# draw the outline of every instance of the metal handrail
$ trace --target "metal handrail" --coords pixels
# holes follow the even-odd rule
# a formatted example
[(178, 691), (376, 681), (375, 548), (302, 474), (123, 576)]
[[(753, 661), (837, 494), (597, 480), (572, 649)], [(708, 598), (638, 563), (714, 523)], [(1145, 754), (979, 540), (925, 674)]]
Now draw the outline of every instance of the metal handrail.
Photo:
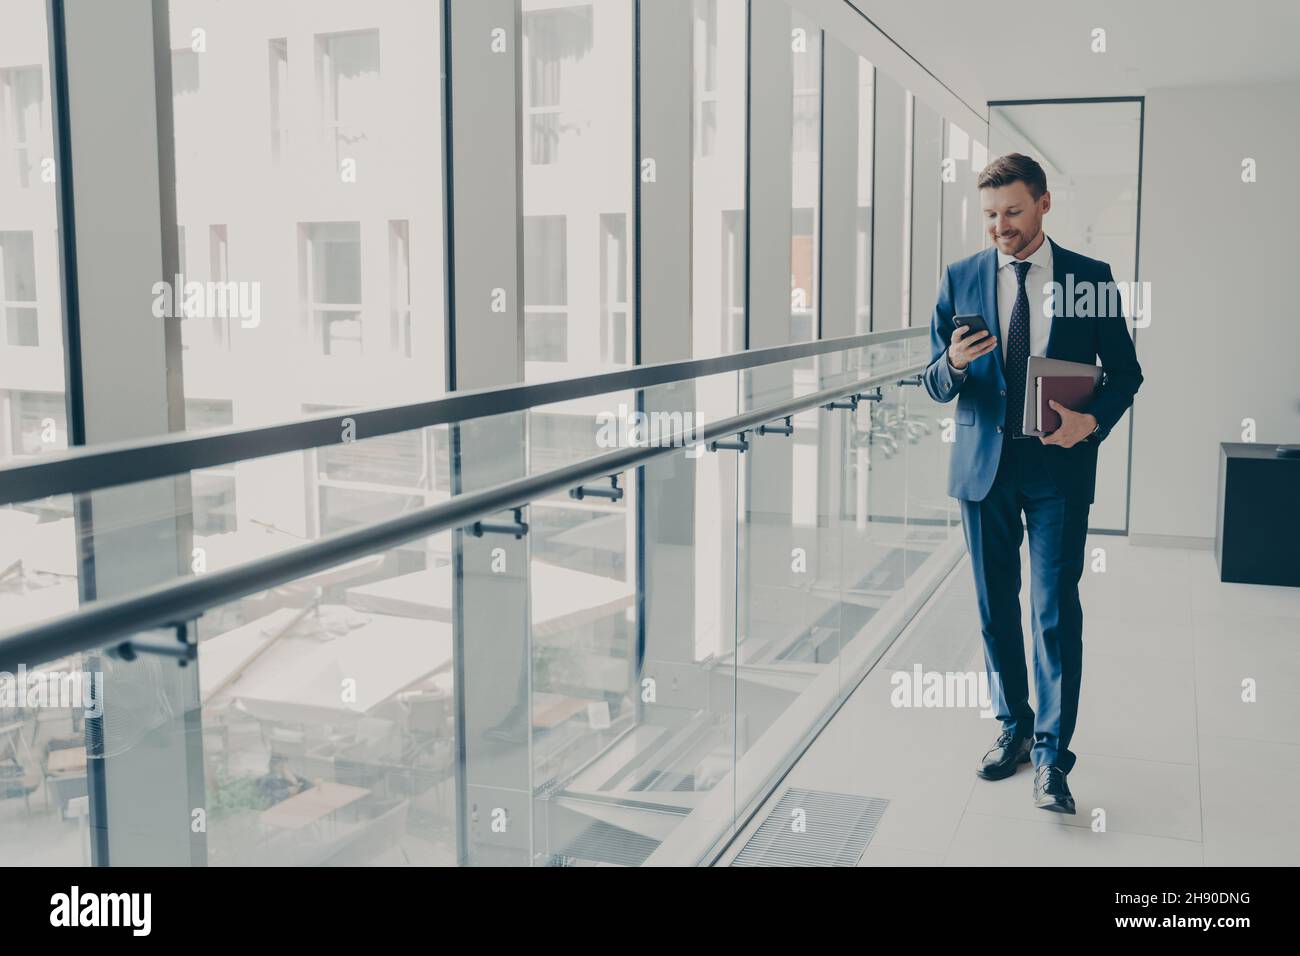
[(31, 501), (54, 495), (86, 492), (259, 458), (345, 443), (342, 420), (352, 420), (347, 442), (519, 411), (584, 397), (660, 385), (928, 335), (926, 328), (906, 328), (740, 352), (712, 358), (658, 363), (565, 380), (455, 392), (437, 400), (397, 406), (344, 410), (279, 424), (179, 433), (146, 439), (76, 448), (45, 455), (39, 460), (0, 467), (0, 505)]
[(525, 505), (548, 494), (620, 472), (693, 445), (702, 445), (823, 405), (840, 397), (898, 383), (901, 378), (925, 369), (924, 363), (873, 375), (724, 419), (699, 429), (678, 431), (656, 445), (622, 448), (537, 475), (517, 479), (355, 529), (338, 532), (276, 554), (196, 577), (173, 581), (119, 598), (100, 601), (32, 626), (0, 634), (0, 671), (14, 671), (19, 663), (39, 663), (77, 652), (108, 647), (146, 631), (182, 626), (211, 608), (440, 531), (463, 527), (492, 514)]

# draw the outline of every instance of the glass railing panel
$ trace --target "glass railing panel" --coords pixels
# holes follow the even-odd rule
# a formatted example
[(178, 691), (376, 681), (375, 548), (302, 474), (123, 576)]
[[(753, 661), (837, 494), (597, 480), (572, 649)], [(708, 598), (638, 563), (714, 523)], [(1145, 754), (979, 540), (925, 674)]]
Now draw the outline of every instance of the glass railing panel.
[[(934, 582), (924, 572), (927, 567), (934, 568), (930, 559), (948, 539), (956, 502), (947, 495), (948, 455), (956, 436), (954, 405), (941, 406), (931, 399), (923, 384), (902, 387), (898, 419), (892, 426), (897, 441), (906, 441), (909, 450), (906, 514), (906, 569), (909, 586), (909, 605), (926, 596)], [(929, 363), (931, 348), (927, 338), (907, 339), (909, 357), (914, 364)]]
[[(749, 431), (745, 450), (694, 447), (535, 498), (520, 510), (485, 517), (478, 530), (444, 530), (209, 608), (197, 622), (198, 662), (187, 670), (148, 654), (131, 663), (102, 655), (108, 711), (87, 757), (106, 768), (102, 825), (121, 836), (163, 827), (137, 861), (453, 863), (525, 865), (697, 860), (726, 830), (858, 672), (873, 620), (941, 541), (949, 522), (912, 520), (943, 500), (910, 488), (908, 456), (934, 475), (946, 461), (929, 400), (887, 382), (882, 400), (843, 410), (807, 409), (791, 416), (791, 433)], [(0, 595), (14, 622), (29, 623), (73, 607), (80, 588), (117, 598), (152, 583), (207, 573), (611, 450), (586, 426), (635, 411), (706, 423), (858, 377), (871, 349), (830, 359), (791, 363), (595, 397), (565, 442), (531, 410), (238, 463), (232, 466), (3, 509), (24, 530)], [(78, 734), (73, 714), (17, 732), (34, 756), (13, 760), (23, 781), (47, 764), (44, 743)], [(155, 799), (130, 781), (159, 772), (175, 783)], [(114, 836), (93, 829), (87, 841), (66, 845), (112, 854)], [(192, 840), (182, 805), (205, 811), (205, 828)], [(272, 808), (315, 789), (297, 813)], [(327, 806), (299, 826), (309, 804), (328, 794)], [(157, 824), (137, 812), (156, 801)], [(454, 722), (459, 691), (465, 718)]]
[(917, 335), (875, 344), (871, 346), (868, 360), (864, 363), (872, 373), (885, 373), (925, 362), (928, 352), (927, 338), (923, 333)]
[[(86, 737), (87, 718), (96, 716), (96, 676), (88, 669), (95, 655), (77, 653), (53, 660), (19, 662), (9, 670), (0, 671), (0, 866), (85, 866), (91, 864)], [(9, 594), (0, 600), (9, 603)]]
[[(101, 646), (43, 661), (13, 660), (6, 648), (0, 692), (0, 865), (157, 865), (182, 866), (203, 865), (208, 818), (203, 793), (201, 728), (199, 722), (197, 673), (185, 651), (185, 626), (138, 632)], [(144, 653), (143, 645), (160, 647), (165, 654)]]
[(919, 566), (940, 545), (947, 541), (959, 519), (959, 510), (947, 491), (949, 457), (956, 435), (955, 410), (953, 404), (941, 405), (933, 401), (923, 387), (911, 387), (904, 390), (902, 415), (899, 425), (901, 435), (905, 436), (910, 446), (910, 461), (907, 514), (910, 561)]
[[(691, 865), (732, 824), (734, 813), (736, 526), (738, 460), (734, 452), (708, 452), (698, 445), (648, 462), (639, 481), (644, 525), (641, 574), (644, 585), (644, 617), (631, 643), (630, 667), (620, 668), (618, 679), (630, 678), (630, 692), (618, 695), (616, 714), (597, 701), (575, 717), (578, 736), (569, 745), (585, 749), (587, 758), (560, 780), (547, 776), (539, 805), (546, 815), (549, 850), (557, 862)], [(551, 639), (534, 634), (535, 653), (545, 652)], [(534, 730), (534, 749), (553, 732)]]
[[(208, 538), (194, 535), (194, 505), (189, 474), (80, 493), (54, 496), (0, 507), (0, 525), (7, 526), (1, 562), (10, 572), (0, 583), (0, 592), (17, 592), (22, 598), (10, 601), (0, 596), (0, 631), (14, 630), (76, 609), (81, 603), (122, 594), (208, 570)], [(223, 549), (217, 544), (212, 550), (234, 564), (242, 560), (245, 550)], [(210, 503), (219, 508), (214, 496), (200, 501), (200, 510)]]
[[(288, 550), (337, 532), (353, 529), (447, 500), (452, 496), (452, 426), (443, 425), (370, 438), (351, 438), (335, 445), (254, 459), (90, 492), (58, 496), (0, 507), (0, 631), (13, 629), (76, 609), (79, 587), (83, 602), (232, 567)], [(440, 550), (444, 561), (450, 561), (450, 546), (445, 537)], [(129, 535), (130, 548), (110, 547)], [(112, 552), (112, 562), (96, 561), (96, 557)], [(347, 416), (339, 420), (341, 429), (350, 428)]]
[[(911, 675), (917, 665), (924, 670), (961, 670), (966, 659), (956, 636), (937, 643), (906, 640), (884, 647), (937, 585), (939, 575), (951, 565), (949, 543), (956, 520), (954, 502), (947, 495), (948, 459), (956, 428), (951, 406), (935, 404), (922, 385), (909, 384), (886, 393), (888, 399), (875, 411), (870, 439), (871, 516), (883, 532), (874, 539), (888, 572), (879, 574), (878, 579), (889, 583), (874, 617), (880, 626), (867, 630), (851, 657), (863, 666), (884, 652), (880, 663), (890, 671)], [(924, 339), (908, 340), (913, 365), (929, 361), (929, 345)]]
[[(455, 865), (458, 815), (453, 641), (450, 622), (429, 618), (430, 603), (333, 586), (309, 601), (276, 590), (214, 609), (199, 622), (198, 666), (180, 667), (174, 659), (145, 653), (128, 662), (99, 650), (17, 670), (25, 696), (23, 706), (5, 708), (0, 733), (6, 748), (0, 775), (0, 864), (88, 866), (94, 845), (98, 860), (116, 865), (149, 862), (171, 865)], [(167, 632), (149, 632), (146, 639), (167, 640)]]
[[(0, 865), (86, 865), (95, 857), (115, 865), (455, 865), (459, 821), (491, 831), (499, 800), (475, 814), (458, 812), (456, 676), (465, 672), (453, 633), (454, 575), (443, 554), (446, 532), (319, 571), (253, 595), (211, 607), (189, 627), (197, 657), (186, 667), (174, 657), (139, 651), (131, 660), (113, 646), (36, 664), (19, 662), (0, 682)], [(129, 640), (179, 647), (174, 628), (133, 635)], [(492, 654), (472, 662), (479, 684), (492, 680)], [(527, 832), (527, 794), (512, 821)], [(466, 635), (484, 644), (485, 634)]]
[[(673, 435), (747, 411), (838, 386), (849, 387), (872, 373), (905, 368), (910, 360), (907, 350), (894, 347), (898, 343), (883, 343), (736, 371), (718, 373), (641, 389), (612, 391), (535, 407), (523, 412), (483, 418), (484, 428), (516, 429), (515, 415), (526, 414), (529, 446), (528, 474), (538, 474), (619, 448), (639, 444), (663, 444)], [(746, 396), (742, 403), (735, 400), (739, 388)], [(875, 354), (884, 348), (888, 354), (882, 359)]]
[(842, 615), (845, 645), (841, 692), (849, 692), (862, 669), (873, 661), (883, 642), (891, 637), (888, 623), (904, 604), (907, 561), (905, 526), (909, 444), (899, 436), (905, 390), (896, 386), (882, 389), (882, 401), (862, 404), (845, 422), (842, 436), (844, 493), (840, 501), (842, 572)]
[(698, 443), (703, 427), (738, 413), (738, 372), (730, 372), (605, 396), (585, 408), (606, 426), (593, 453), (641, 445), (669, 445), (680, 435), (690, 446), (618, 475), (604, 475), (534, 502), (528, 509), (531, 583), (532, 729), (537, 863), (551, 865), (662, 862), (694, 863), (702, 849), (732, 819), (733, 671), (725, 662), (734, 655), (736, 464), (733, 453), (711, 453)]
[[(526, 415), (528, 434), (528, 473), (535, 475), (591, 458), (619, 447), (626, 447), (638, 407), (638, 394), (637, 390), (623, 389), (535, 407), (516, 415)], [(483, 418), (488, 427), (499, 419), (509, 422), (511, 415)]]
[(78, 605), (80, 570), (73, 495), (60, 495), (36, 501), (0, 507), (0, 631), (18, 628), (60, 614), (75, 610)]
[(885, 372), (904, 369), (920, 360), (905, 347), (908, 340), (887, 342), (778, 363), (743, 371), (744, 390), (747, 397), (746, 408), (754, 408), (777, 404), (795, 397), (841, 386), (850, 387), (867, 377)]
[(460, 669), (454, 633), (455, 576), (445, 553), (450, 532), (425, 537), (210, 610), (198, 621), (202, 758), (208, 816), (207, 849), (209, 865), (454, 865), (457, 861), (456, 679)]
[[(25, 589), (44, 592), (0, 620), (0, 630), (32, 623), (72, 608), (73, 586), (43, 593), (58, 583), (75, 584), (92, 562), (106, 535), (132, 534), (133, 546), (99, 574), (128, 583), (127, 590), (218, 570), (282, 552), (333, 533), (363, 526), (449, 500), (454, 495), (579, 462), (628, 444), (653, 442), (753, 409), (861, 379), (883, 344), (753, 369), (728, 372), (637, 390), (624, 389), (452, 425), (441, 425), (367, 437), (364, 424), (341, 409), (337, 421), (340, 442), (106, 489), (5, 506), (0, 511), (6, 549), (0, 556), (0, 573), (18, 574), (17, 563), (27, 554)], [(558, 530), (588, 519), (592, 506), (567, 504), (563, 494), (547, 503), (542, 518)], [(104, 580), (83, 589), (83, 599), (126, 592)], [(477, 454), (477, 479), (469, 483), (452, 463)], [(6, 593), (15, 581), (0, 579), (0, 611), (4, 611)]]
[[(638, 499), (641, 493), (634, 470), (602, 476), (534, 500), (528, 508), (528, 555), (531, 674), (532, 762), (535, 789), (542, 795), (556, 790), (613, 746), (635, 725), (636, 704), (638, 549), (636, 536)], [(548, 839), (538, 863), (556, 862), (567, 856), (568, 837), (578, 836), (566, 826), (567, 812), (554, 819), (550, 807), (542, 805)]]
[[(793, 434), (755, 434), (742, 462), (737, 602), (738, 634), (735, 664), (737, 675), (737, 748), (736, 801), (739, 813), (759, 794), (781, 763), (799, 744), (818, 715), (835, 701), (839, 690), (841, 545), (839, 525), (832, 521), (831, 463), (839, 430), (838, 418), (852, 412), (815, 408), (792, 416)], [(754, 374), (762, 391), (763, 374)]]
[[(463, 651), (460, 694), (464, 712), (462, 736), (464, 757), (463, 862), (472, 865), (528, 866), (534, 859), (533, 791), (530, 741), (532, 704), (531, 700), (530, 607), (529, 555), (532, 515), (529, 506), (494, 514), (455, 533), (457, 556), (453, 629)], [(458, 494), (472, 493), (520, 479), (529, 473), (532, 455), (527, 411), (464, 422), (454, 428), (453, 480)]]

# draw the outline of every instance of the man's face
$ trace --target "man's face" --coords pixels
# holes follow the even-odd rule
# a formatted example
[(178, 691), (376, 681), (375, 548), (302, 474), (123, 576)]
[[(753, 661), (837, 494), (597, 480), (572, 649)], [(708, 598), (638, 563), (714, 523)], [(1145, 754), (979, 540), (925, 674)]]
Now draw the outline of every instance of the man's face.
[(1016, 257), (1033, 242), (1041, 231), (1043, 216), (1050, 210), (1051, 200), (1050, 191), (1035, 200), (1025, 182), (1017, 181), (1001, 187), (986, 187), (980, 191), (987, 232), (999, 251)]

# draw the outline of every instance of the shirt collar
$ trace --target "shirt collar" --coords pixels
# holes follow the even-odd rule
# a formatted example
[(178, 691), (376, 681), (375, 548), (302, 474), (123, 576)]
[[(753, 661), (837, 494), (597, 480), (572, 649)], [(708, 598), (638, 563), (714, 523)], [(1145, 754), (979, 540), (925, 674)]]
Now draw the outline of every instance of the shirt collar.
[[(1052, 254), (1050, 238), (1044, 234), (1044, 239), (1038, 249), (1025, 260), (1029, 262), (1034, 266), (1038, 266), (1051, 271), (1052, 263)], [(997, 254), (999, 270), (1016, 260), (1014, 256), (1004, 253), (999, 250)]]

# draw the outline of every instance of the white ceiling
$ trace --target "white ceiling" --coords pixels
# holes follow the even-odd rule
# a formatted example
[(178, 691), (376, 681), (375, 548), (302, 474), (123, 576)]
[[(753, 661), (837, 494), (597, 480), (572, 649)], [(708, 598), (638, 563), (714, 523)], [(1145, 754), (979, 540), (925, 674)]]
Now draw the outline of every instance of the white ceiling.
[[(935, 0), (849, 0), (875, 24), (982, 115), (987, 100), (1139, 95), (1158, 87), (1252, 84), (1300, 79), (1300, 0), (1032, 0), (1020, 4)], [(1097, 27), (1106, 29), (1107, 52), (1092, 53), (1092, 30)]]

